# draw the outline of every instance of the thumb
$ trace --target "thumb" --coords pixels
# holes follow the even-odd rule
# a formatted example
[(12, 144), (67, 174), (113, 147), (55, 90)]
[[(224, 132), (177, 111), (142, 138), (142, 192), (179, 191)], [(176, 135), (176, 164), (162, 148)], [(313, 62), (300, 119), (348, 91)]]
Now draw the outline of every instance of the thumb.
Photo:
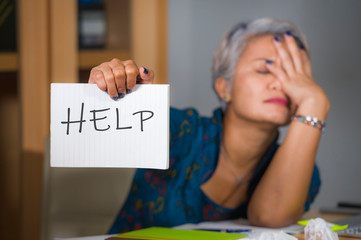
[(139, 75), (137, 79), (137, 83), (140, 84), (152, 84), (154, 79), (154, 73), (153, 71), (148, 69), (144, 67), (140, 67), (139, 70)]

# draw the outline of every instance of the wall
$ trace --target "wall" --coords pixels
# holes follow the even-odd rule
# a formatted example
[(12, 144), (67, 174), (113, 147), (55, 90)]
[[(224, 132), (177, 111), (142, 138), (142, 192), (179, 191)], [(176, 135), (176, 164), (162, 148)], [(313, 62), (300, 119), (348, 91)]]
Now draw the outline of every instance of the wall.
[(194, 106), (203, 114), (210, 115), (213, 109), (219, 105), (210, 83), (212, 55), (224, 33), (237, 22), (265, 16), (291, 20), (299, 26), (307, 37), (310, 45), (314, 77), (329, 95), (332, 107), (328, 118), (326, 132), (322, 138), (317, 158), (317, 163), (321, 169), (322, 185), (321, 191), (312, 207), (333, 206), (340, 200), (351, 200), (361, 202), (361, 196), (359, 185), (361, 181), (361, 156), (359, 148), (358, 136), (361, 132), (361, 114), (358, 105), (361, 101), (361, 47), (360, 43), (361, 35), (361, 1), (357, 0), (342, 1), (338, 0), (304, 0), (300, 1), (278, 0), (271, 1), (263, 0), (182, 0), (169, 0), (169, 80), (171, 84), (171, 102), (173, 106), (180, 107)]

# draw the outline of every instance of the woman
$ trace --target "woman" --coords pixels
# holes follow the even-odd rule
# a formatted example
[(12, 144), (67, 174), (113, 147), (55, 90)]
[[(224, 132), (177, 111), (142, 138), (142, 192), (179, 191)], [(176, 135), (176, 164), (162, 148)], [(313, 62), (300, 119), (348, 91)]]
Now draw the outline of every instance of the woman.
[[(212, 72), (213, 86), (222, 104), (222, 109), (216, 109), (212, 118), (200, 117), (194, 109), (177, 110), (172, 108), (170, 114), (171, 137), (170, 142), (170, 167), (168, 171), (139, 169), (136, 174), (127, 200), (119, 214), (110, 232), (114, 233), (152, 226), (173, 226), (186, 223), (195, 223), (208, 220), (218, 220), (245, 217), (254, 225), (269, 227), (281, 227), (295, 222), (309, 206), (318, 192), (320, 181), (315, 159), (317, 149), (330, 105), (327, 95), (315, 82), (312, 76), (306, 40), (296, 26), (289, 22), (276, 19), (264, 18), (237, 25), (226, 34), (214, 56)], [(122, 61), (115, 59), (92, 69), (88, 83), (96, 83), (100, 89), (107, 91), (112, 98), (116, 99), (130, 93), (136, 83), (152, 83), (154, 74), (143, 67), (138, 68), (133, 61)], [(289, 123), (289, 129), (281, 146), (277, 145), (278, 128)]]

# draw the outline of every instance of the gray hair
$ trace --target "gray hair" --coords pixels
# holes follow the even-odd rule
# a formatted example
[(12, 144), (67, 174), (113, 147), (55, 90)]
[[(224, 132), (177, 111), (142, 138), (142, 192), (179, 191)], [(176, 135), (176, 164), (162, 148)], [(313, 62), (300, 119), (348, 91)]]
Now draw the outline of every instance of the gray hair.
[[(304, 35), (296, 25), (289, 21), (272, 18), (262, 18), (247, 22), (242, 22), (237, 24), (226, 33), (222, 39), (219, 46), (214, 55), (212, 69), (212, 84), (215, 91), (215, 83), (218, 78), (223, 77), (228, 83), (228, 87), (231, 88), (235, 72), (236, 66), (240, 57), (250, 40), (256, 37), (270, 34), (282, 37), (284, 33), (289, 32), (294, 36), (299, 46), (309, 52), (309, 47), (306, 39)], [(222, 111), (225, 111), (227, 104), (216, 93), (221, 102)]]

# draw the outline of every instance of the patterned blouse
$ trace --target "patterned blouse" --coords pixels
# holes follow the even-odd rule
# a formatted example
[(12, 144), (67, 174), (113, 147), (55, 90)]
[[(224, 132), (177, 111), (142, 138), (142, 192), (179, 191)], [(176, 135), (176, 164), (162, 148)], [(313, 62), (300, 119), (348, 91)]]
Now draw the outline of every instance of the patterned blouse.
[[(278, 148), (277, 137), (271, 145), (257, 167), (249, 183), (246, 200), (236, 208), (227, 208), (217, 204), (207, 197), (200, 188), (200, 185), (207, 181), (212, 175), (216, 168), (219, 154), (222, 132), (222, 109), (216, 109), (212, 117), (202, 117), (193, 109), (178, 110), (171, 107), (170, 112), (170, 166), (168, 170), (138, 169), (136, 173), (127, 199), (110, 230), (111, 234), (124, 232), (152, 226), (159, 226), (170, 227), (187, 223), (196, 223), (204, 221), (231, 219), (242, 217), (247, 219), (247, 207), (253, 193)], [(318, 192), (321, 183), (318, 169), (315, 165), (307, 199), (304, 206), (305, 211), (307, 211)]]

